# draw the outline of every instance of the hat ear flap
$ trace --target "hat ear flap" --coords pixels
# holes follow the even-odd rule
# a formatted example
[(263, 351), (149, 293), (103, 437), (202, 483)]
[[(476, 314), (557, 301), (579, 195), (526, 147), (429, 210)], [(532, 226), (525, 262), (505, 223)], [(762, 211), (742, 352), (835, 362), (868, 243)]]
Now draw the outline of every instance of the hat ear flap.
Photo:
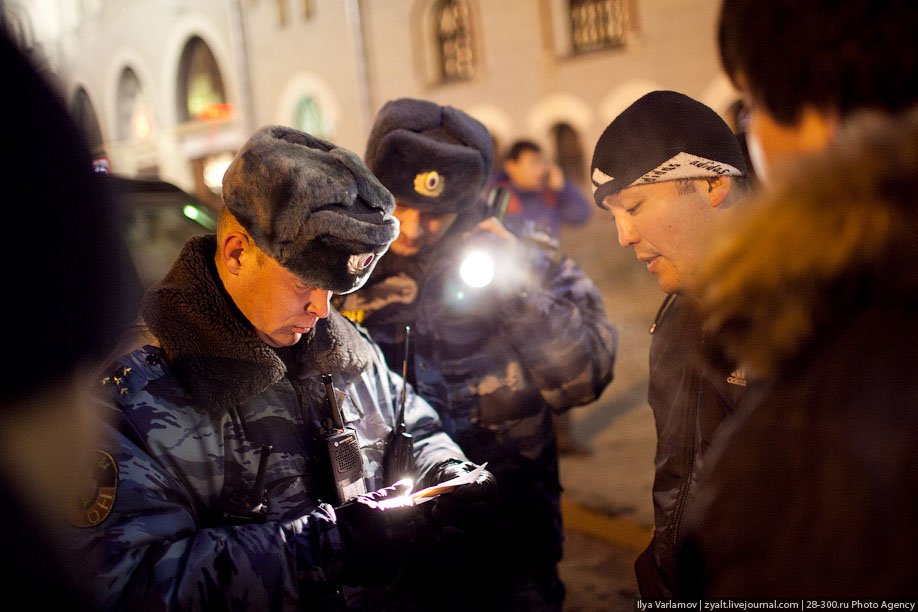
[(334, 158), (351, 173), (355, 180), (358, 194), (367, 204), (377, 207), (384, 214), (390, 213), (394, 207), (393, 196), (380, 182), (374, 174), (366, 171), (366, 166), (356, 153), (342, 148), (337, 148), (330, 151), (330, 155)]
[(443, 108), (443, 124), (452, 134), (469, 147), (476, 149), (481, 156), (483, 168), (490, 168), (493, 163), (493, 144), (490, 134), (484, 125), (454, 108), (448, 106)]
[(380, 141), (393, 131), (400, 130), (415, 132), (421, 132), (438, 127), (442, 122), (442, 113), (440, 107), (434, 103), (429, 101), (402, 98), (386, 102), (380, 110), (377, 115), (368, 140), (364, 157), (366, 164), (373, 172), (377, 173), (379, 160), (383, 158), (383, 153), (380, 147)]

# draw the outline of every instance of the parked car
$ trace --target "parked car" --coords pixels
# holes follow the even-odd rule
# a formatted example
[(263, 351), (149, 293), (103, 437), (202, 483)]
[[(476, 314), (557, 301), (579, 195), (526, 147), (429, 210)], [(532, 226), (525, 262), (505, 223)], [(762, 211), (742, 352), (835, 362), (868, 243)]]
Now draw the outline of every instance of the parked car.
[(174, 184), (158, 179), (131, 178), (108, 173), (104, 178), (110, 185), (118, 201), (123, 221), (126, 239), (144, 290), (160, 279), (166, 274), (177, 257), (184, 243), (193, 236), (214, 232), (216, 227), (217, 211), (195, 196), (186, 192)]

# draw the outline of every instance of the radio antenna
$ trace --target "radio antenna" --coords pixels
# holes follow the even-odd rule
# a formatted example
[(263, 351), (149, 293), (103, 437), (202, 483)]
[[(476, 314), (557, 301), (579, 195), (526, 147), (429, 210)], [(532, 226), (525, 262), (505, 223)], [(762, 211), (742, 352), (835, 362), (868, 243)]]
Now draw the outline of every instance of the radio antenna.
[(405, 330), (405, 341), (403, 362), (402, 371), (403, 385), (401, 393), (399, 411), (396, 423), (396, 429), (397, 433), (401, 433), (405, 429), (404, 416), (407, 393), (408, 377), (408, 366), (410, 342), (410, 336), (411, 330), (410, 325), (406, 325)]

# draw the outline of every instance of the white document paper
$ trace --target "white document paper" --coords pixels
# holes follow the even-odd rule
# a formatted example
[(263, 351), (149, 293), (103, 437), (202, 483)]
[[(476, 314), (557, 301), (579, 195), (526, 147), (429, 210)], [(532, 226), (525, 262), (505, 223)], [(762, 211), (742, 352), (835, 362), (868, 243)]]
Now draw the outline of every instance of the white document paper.
[(401, 496), (379, 502), (379, 506), (383, 508), (391, 508), (422, 504), (432, 500), (441, 494), (449, 492), (459, 486), (472, 483), (476, 481), (488, 463), (486, 462), (471, 471), (451, 479), (412, 493), (408, 493)]

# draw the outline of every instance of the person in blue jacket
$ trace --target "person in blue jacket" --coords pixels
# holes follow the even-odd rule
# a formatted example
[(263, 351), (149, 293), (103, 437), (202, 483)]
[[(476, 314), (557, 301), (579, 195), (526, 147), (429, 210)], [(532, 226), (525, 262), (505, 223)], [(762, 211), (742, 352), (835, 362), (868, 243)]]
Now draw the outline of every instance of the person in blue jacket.
[(565, 177), (560, 167), (546, 159), (537, 143), (524, 139), (513, 142), (505, 155), (495, 179), (495, 184), (510, 190), (510, 199), (504, 221), (508, 229), (518, 235), (537, 232), (544, 233), (557, 241), (564, 226), (581, 226), (592, 218), (593, 206), (573, 181)]
[(93, 571), (92, 585), (100, 610), (273, 610), (400, 609), (396, 585), (400, 569), (412, 551), (437, 533), (433, 517), (442, 498), (450, 497), (451, 510), (488, 497), (494, 482), (489, 472), (422, 507), (397, 499), (408, 487), (385, 482), (383, 470), (402, 393), (417, 486), (440, 482), (476, 468), (444, 431), (434, 410), (388, 369), (378, 348), (365, 333), (328, 306), (332, 293), (353, 291), (363, 284), (398, 232), (392, 197), (354, 153), (285, 126), (268, 126), (256, 132), (240, 150), (224, 176), (224, 208), (215, 234), (189, 239), (169, 273), (145, 293), (139, 326), (102, 380), (104, 436), (71, 517), (76, 545)]

